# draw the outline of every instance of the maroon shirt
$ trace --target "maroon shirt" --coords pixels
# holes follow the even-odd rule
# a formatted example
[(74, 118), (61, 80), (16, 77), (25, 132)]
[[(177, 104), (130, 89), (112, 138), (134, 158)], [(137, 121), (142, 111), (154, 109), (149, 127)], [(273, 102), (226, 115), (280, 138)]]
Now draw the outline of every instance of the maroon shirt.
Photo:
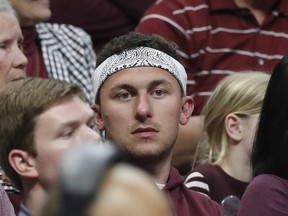
[(0, 183), (0, 215), (3, 216), (15, 216), (15, 213), (12, 205), (4, 189)]
[(263, 175), (256, 176), (249, 185), (246, 190), (241, 201), (241, 206), (237, 216), (288, 216), (288, 180), (280, 178), (274, 175), (262, 174)]
[(175, 168), (171, 167), (169, 176), (168, 181), (166, 185), (163, 190), (168, 192), (169, 197), (176, 216), (214, 216), (223, 215), (222, 208), (217, 203), (213, 201), (209, 198), (197, 192), (188, 189), (184, 184), (184, 180), (182, 176), (178, 172)]
[(198, 115), (201, 111), (204, 104), (212, 92), (218, 82), (224, 77), (231, 73), (243, 70), (255, 70), (266, 71), (270, 73), (283, 54), (288, 53), (288, 7), (287, 0), (274, 0), (275, 4), (273, 8), (267, 12), (267, 16), (263, 24), (260, 27), (253, 16), (248, 10), (237, 7), (233, 0), (166, 0), (153, 4), (147, 11), (135, 31), (146, 33), (158, 33), (168, 40), (174, 42), (178, 45), (180, 57), (187, 71), (188, 77), (187, 94), (194, 96), (196, 106), (193, 114)]
[(49, 22), (71, 24), (75, 26), (80, 27), (90, 34), (96, 51), (98, 52), (104, 44), (114, 37), (122, 35), (130, 31), (132, 32), (145, 11), (151, 3), (156, 0), (143, 0), (139, 1), (123, 0), (50, 0), (50, 3), (52, 12), (52, 16)]
[(42, 54), (39, 39), (36, 30), (36, 26), (31, 26), (33, 27), (22, 27), (22, 32), (24, 37), (23, 48), (24, 55), (26, 56), (28, 60), (28, 64), (26, 68), (26, 72), (27, 76), (32, 77), (39, 77), (46, 78), (49, 76), (48, 75)]
[(219, 166), (208, 164), (202, 164), (194, 168), (192, 172), (188, 174), (184, 184), (190, 189), (206, 194), (213, 200), (220, 204), (225, 198), (232, 195), (238, 197), (240, 200), (249, 183), (238, 180), (229, 175), (223, 170)]

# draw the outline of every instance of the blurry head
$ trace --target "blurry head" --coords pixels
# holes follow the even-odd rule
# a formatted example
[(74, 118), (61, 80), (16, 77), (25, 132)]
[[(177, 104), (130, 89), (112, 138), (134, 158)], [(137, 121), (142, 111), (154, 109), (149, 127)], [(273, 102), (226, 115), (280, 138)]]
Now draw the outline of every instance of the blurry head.
[(25, 77), (25, 69), (27, 64), (27, 60), (22, 51), (22, 44), (23, 38), (19, 24), (15, 13), (7, 0), (0, 0), (0, 30), (1, 28), (0, 35), (0, 86), (8, 82), (23, 78)]
[(137, 33), (131, 33), (126, 35), (115, 38), (107, 44), (99, 55), (98, 66), (93, 75), (94, 94), (96, 95), (96, 105), (94, 106), (96, 113), (96, 121), (97, 125), (100, 130), (105, 130), (106, 137), (120, 144), (126, 152), (138, 159), (160, 160), (170, 155), (174, 144), (178, 134), (179, 124), (186, 125), (193, 109), (193, 102), (192, 97), (186, 96), (186, 85), (187, 75), (182, 65), (175, 59), (177, 56), (175, 47), (160, 37), (155, 35), (148, 35)]
[(172, 215), (172, 211), (169, 205), (168, 200), (151, 179), (143, 172), (131, 166), (123, 164), (119, 164), (108, 170), (101, 189), (95, 199), (91, 203), (87, 211), (87, 216), (136, 216), (167, 216)]
[(286, 54), (279, 62), (274, 69), (269, 82), (265, 96), (259, 122), (256, 138), (253, 149), (252, 160), (253, 175), (255, 176), (261, 174), (270, 174), (278, 176), (282, 178), (288, 179), (288, 172), (287, 168), (288, 160), (288, 95), (287, 87), (288, 81), (288, 57)]
[(51, 14), (50, 7), (49, 9), (50, 4), (50, 0), (10, 0), (12, 4), (12, 5), (17, 12), (19, 16), (20, 24), (22, 26), (32, 26), (40, 22), (44, 22), (48, 20), (50, 18)]
[(0, 116), (1, 120), (0, 131), (0, 138), (1, 165), (7, 175), (15, 184), (18, 189), (22, 189), (22, 185), (20, 177), (39, 179), (45, 185), (53, 182), (55, 174), (55, 166), (57, 166), (58, 159), (64, 150), (70, 147), (88, 140), (101, 138), (91, 129), (94, 125), (94, 113), (86, 104), (84, 94), (79, 86), (52, 79), (28, 78), (7, 84), (0, 95)]
[(59, 183), (51, 194), (43, 210), (43, 216), (48, 215), (62, 216), (66, 215), (89, 216), (117, 216), (132, 216), (137, 215), (142, 216), (167, 216), (171, 215), (171, 210), (167, 199), (157, 187), (147, 174), (132, 166), (127, 163), (125, 155), (120, 152), (112, 143), (106, 141), (102, 143), (96, 142), (74, 148), (67, 152), (64, 156), (60, 166)]
[(204, 128), (207, 135), (209, 146), (209, 162), (214, 163), (218, 163), (227, 157), (231, 145), (235, 145), (240, 142), (246, 143), (247, 152), (250, 152), (252, 147), (253, 139), (259, 114), (262, 106), (264, 96), (270, 75), (260, 72), (240, 72), (229, 76), (220, 81), (204, 108), (203, 113), (205, 117), (204, 124)]

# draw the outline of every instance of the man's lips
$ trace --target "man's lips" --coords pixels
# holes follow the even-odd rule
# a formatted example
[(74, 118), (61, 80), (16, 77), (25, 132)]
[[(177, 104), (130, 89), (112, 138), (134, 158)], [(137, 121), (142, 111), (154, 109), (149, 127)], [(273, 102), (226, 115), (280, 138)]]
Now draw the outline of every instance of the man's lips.
[(137, 136), (138, 137), (151, 137), (156, 135), (159, 131), (154, 128), (148, 127), (144, 128), (138, 128), (133, 131), (132, 130), (132, 134)]

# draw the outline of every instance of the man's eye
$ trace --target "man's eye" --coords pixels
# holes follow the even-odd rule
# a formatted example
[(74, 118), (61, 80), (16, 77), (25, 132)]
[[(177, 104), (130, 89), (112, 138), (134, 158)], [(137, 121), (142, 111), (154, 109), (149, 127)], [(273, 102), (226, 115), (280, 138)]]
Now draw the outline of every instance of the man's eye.
[(127, 92), (123, 92), (123, 93), (118, 94), (117, 98), (122, 99), (120, 100), (125, 100), (130, 98), (131, 96), (131, 94)]
[(65, 131), (62, 135), (62, 137), (67, 138), (71, 137), (74, 133), (76, 131), (72, 130), (67, 130), (69, 131)]
[(23, 50), (23, 43), (22, 42), (18, 42), (18, 47), (22, 52)]
[(1, 44), (0, 45), (0, 49), (6, 49), (7, 47), (7, 45), (3, 43)]
[(160, 89), (153, 91), (152, 94), (153, 96), (158, 97), (164, 96), (166, 93), (164, 90), (158, 90)]

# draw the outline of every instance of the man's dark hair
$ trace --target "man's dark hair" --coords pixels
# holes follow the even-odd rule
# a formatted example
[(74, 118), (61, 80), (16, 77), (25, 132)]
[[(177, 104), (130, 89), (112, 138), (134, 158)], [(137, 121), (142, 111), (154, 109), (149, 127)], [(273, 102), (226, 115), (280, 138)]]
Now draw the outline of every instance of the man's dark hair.
[(140, 46), (153, 48), (161, 51), (172, 57), (177, 60), (179, 60), (178, 54), (177, 54), (176, 50), (177, 46), (174, 44), (167, 41), (162, 37), (158, 35), (154, 34), (144, 34), (135, 32), (131, 32), (127, 34), (117, 37), (113, 39), (104, 46), (102, 50), (97, 57), (97, 66), (98, 66), (108, 58), (113, 55), (116, 54), (120, 54), (122, 51), (127, 50), (133, 49)]

